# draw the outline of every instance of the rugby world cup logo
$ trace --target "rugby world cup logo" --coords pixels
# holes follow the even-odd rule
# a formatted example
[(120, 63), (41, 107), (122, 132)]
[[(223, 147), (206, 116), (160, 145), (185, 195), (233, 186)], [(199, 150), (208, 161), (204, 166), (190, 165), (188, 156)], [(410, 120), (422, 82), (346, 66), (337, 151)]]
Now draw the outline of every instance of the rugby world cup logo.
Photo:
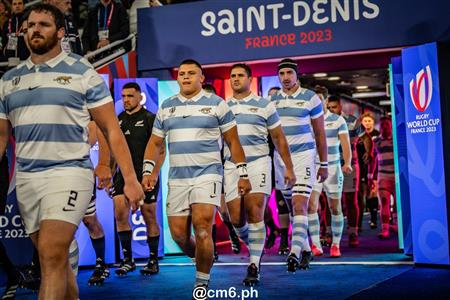
[(409, 88), (411, 98), (414, 106), (418, 111), (422, 113), (427, 109), (431, 102), (432, 92), (432, 79), (430, 67), (429, 65), (422, 69), (416, 74), (416, 78), (411, 80)]

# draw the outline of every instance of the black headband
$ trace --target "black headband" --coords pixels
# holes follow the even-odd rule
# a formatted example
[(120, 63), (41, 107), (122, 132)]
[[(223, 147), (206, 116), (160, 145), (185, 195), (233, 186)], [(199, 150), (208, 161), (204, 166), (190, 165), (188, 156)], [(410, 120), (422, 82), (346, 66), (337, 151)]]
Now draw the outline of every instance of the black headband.
[(279, 71), (284, 68), (289, 68), (293, 69), (296, 73), (298, 73), (297, 68), (297, 63), (293, 61), (286, 61), (282, 60), (278, 65), (278, 71)]

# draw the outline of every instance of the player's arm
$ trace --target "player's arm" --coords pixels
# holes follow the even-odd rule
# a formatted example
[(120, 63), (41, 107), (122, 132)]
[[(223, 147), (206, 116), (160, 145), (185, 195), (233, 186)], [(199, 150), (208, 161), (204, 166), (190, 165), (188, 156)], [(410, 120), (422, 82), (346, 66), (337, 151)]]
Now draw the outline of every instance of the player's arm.
[(104, 135), (101, 130), (97, 127), (98, 152), (98, 163), (95, 170), (95, 174), (98, 178), (98, 189), (104, 189), (108, 190), (113, 185), (111, 180), (113, 171), (116, 168), (111, 165), (114, 164), (114, 160), (111, 156), (110, 148)]
[(223, 137), (228, 146), (230, 150), (232, 160), (235, 164), (238, 170), (240, 178), (238, 184), (238, 189), (241, 196), (248, 194), (251, 190), (251, 185), (248, 179), (247, 166), (246, 161), (245, 154), (239, 139), (236, 124), (224, 132), (223, 133)]
[(293, 168), (293, 164), (291, 158), (289, 147), (286, 137), (284, 133), (281, 125), (279, 125), (273, 129), (269, 129), (269, 133), (271, 138), (274, 145), (281, 157), (286, 167), (285, 181), (289, 186), (293, 186), (296, 180)]
[(348, 174), (352, 172), (351, 161), (352, 157), (350, 140), (349, 136), (348, 131), (347, 132), (339, 133), (338, 135), (341, 147), (342, 147), (343, 158), (344, 160), (344, 165), (342, 166), (342, 170), (343, 172)]
[(324, 120), (323, 115), (318, 117), (311, 120), (312, 127), (314, 132), (317, 150), (319, 157), (320, 161), (320, 165), (317, 176), (319, 182), (325, 181), (328, 176), (328, 165), (327, 148), (326, 135), (324, 127)]
[[(152, 191), (157, 181), (160, 168), (165, 158), (165, 147), (164, 138), (159, 136), (155, 134), (152, 134), (147, 144), (144, 155), (143, 170), (143, 174), (142, 185), (145, 191)], [(164, 155), (160, 154), (164, 153)]]
[(111, 151), (121, 170), (125, 183), (125, 188), (124, 192), (130, 202), (132, 208), (135, 210), (139, 207), (139, 202), (144, 199), (144, 195), (142, 189), (137, 180), (136, 174), (132, 162), (131, 155), (124, 136), (119, 126), (112, 102), (109, 102), (100, 106), (90, 109), (91, 116), (104, 135), (107, 141)]

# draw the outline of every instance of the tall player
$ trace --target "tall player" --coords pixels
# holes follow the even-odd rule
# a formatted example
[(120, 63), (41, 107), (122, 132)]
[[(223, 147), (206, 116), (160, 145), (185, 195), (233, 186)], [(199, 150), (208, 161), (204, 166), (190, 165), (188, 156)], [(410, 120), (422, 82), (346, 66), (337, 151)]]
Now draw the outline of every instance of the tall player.
[[(287, 260), (288, 271), (295, 272), (297, 268), (309, 269), (309, 263), (312, 258), (312, 254), (307, 236), (308, 222), (307, 212), (309, 198), (317, 176), (319, 184), (328, 178), (327, 148), (324, 124), (322, 103), (319, 97), (312, 91), (301, 87), (298, 78), (297, 63), (291, 59), (283, 59), (278, 66), (278, 76), (283, 89), (271, 97), (276, 106), (289, 146), (297, 180), (292, 190), (284, 183), (284, 174), (285, 166), (278, 151), (274, 156), (276, 173), (276, 188), (282, 190), (283, 194), (289, 196), (292, 192), (293, 225), (291, 250)], [(320, 163), (317, 172), (315, 162), (317, 151), (319, 155)]]
[[(319, 256), (324, 253), (320, 244), (320, 229), (318, 213), (317, 213), (319, 198), (323, 189), (326, 193), (328, 202), (331, 212), (331, 221), (332, 243), (330, 253), (330, 257), (340, 257), (340, 242), (342, 235), (344, 224), (344, 219), (342, 211), (341, 200), (343, 181), (343, 173), (351, 173), (351, 153), (348, 129), (344, 118), (327, 110), (326, 103), (327, 90), (322, 87), (317, 87), (316, 91), (323, 103), (326, 135), (328, 151), (328, 177), (323, 183), (317, 182), (315, 183), (309, 204), (308, 210), (309, 230), (312, 242), (312, 250), (315, 256)], [(344, 164), (341, 168), (340, 145), (342, 148)]]
[[(195, 257), (197, 272), (195, 286), (202, 289), (207, 289), (213, 260), (213, 245), (211, 236), (213, 217), (220, 202), (223, 168), (219, 145), (219, 140), (222, 136), (230, 148), (232, 160), (236, 165), (239, 173), (238, 190), (240, 195), (244, 196), (251, 190), (244, 153), (238, 137), (235, 119), (233, 114), (224, 100), (217, 96), (206, 92), (201, 88), (204, 77), (201, 65), (193, 60), (185, 60), (180, 64), (177, 80), (180, 87), (180, 93), (166, 100), (158, 111), (151, 137), (145, 152), (143, 185), (146, 190), (150, 190), (154, 188), (157, 176), (154, 171), (154, 167), (159, 156), (160, 149), (164, 146), (163, 140), (167, 135), (170, 161), (169, 180), (169, 189), (167, 199), (167, 213), (170, 230), (173, 238), (184, 252), (190, 257)], [(195, 240), (191, 236), (191, 223), (195, 232)]]
[(31, 56), (26, 62), (7, 72), (0, 82), (0, 155), (5, 149), (9, 121), (14, 129), (16, 140), (17, 171), (16, 184), (17, 198), (25, 228), (39, 251), (42, 273), (42, 278), (39, 299), (77, 299), (78, 292), (74, 274), (70, 268), (68, 256), (70, 243), (90, 201), (93, 185), (92, 165), (89, 159), (89, 145), (87, 141), (87, 126), (91, 116), (104, 133), (120, 166), (125, 170), (127, 196), (133, 207), (143, 198), (144, 194), (136, 179), (131, 162), (131, 158), (113, 112), (112, 100), (103, 81), (87, 62), (77, 55), (62, 53), (60, 42), (64, 35), (64, 17), (58, 9), (50, 5), (39, 4), (32, 7), (28, 20), (27, 40), (31, 51)]
[[(250, 89), (252, 79), (251, 68), (245, 64), (236, 64), (231, 67), (230, 82), (234, 96), (227, 101), (236, 118), (240, 142), (243, 147), (247, 160), (248, 176), (252, 186), (251, 193), (241, 198), (237, 189), (239, 176), (236, 166), (231, 160), (230, 150), (226, 145), (224, 149), (225, 166), (224, 178), (225, 198), (232, 222), (236, 228), (240, 237), (248, 246), (250, 253), (250, 262), (247, 269), (247, 275), (243, 281), (244, 285), (253, 285), (259, 283), (260, 262), (266, 236), (266, 230), (264, 222), (264, 212), (267, 200), (271, 193), (272, 188), (271, 171), (272, 163), (269, 154), (268, 138), (269, 134), (286, 167), (284, 179), (288, 187), (292, 187), (295, 182), (295, 177), (287, 141), (282, 129), (280, 120), (273, 103), (253, 94)], [(241, 215), (241, 205), (243, 205), (244, 211)]]
[[(146, 146), (152, 132), (155, 115), (145, 109), (140, 103), (142, 99), (140, 86), (136, 83), (130, 82), (123, 86), (122, 91), (122, 98), (125, 111), (118, 116), (121, 129), (125, 136), (132, 158), (138, 180), (142, 181), (142, 163)], [(114, 176), (114, 186), (112, 191), (117, 229), (122, 248), (124, 258), (120, 267), (115, 271), (117, 275), (122, 276), (135, 269), (135, 264), (132, 257), (132, 233), (129, 221), (130, 212), (130, 208), (124, 196), (124, 180), (120, 168)], [(147, 228), (147, 241), (149, 248), (149, 259), (147, 264), (144, 268), (140, 270), (143, 275), (152, 275), (159, 272), (158, 257), (158, 250), (160, 234), (160, 229), (156, 219), (156, 207), (159, 189), (159, 184), (151, 191), (145, 192), (144, 202), (139, 206)], [(159, 174), (159, 170), (165, 158), (165, 147), (162, 147), (160, 155), (157, 160), (157, 164), (154, 170), (155, 174)]]
[(358, 201), (359, 179), (358, 177), (359, 173), (359, 168), (357, 152), (355, 147), (356, 141), (361, 130), (360, 123), (356, 117), (350, 114), (345, 114), (342, 110), (341, 102), (339, 97), (332, 95), (327, 98), (327, 108), (330, 112), (343, 117), (346, 122), (348, 129), (350, 140), (352, 158), (351, 162), (352, 172), (348, 174), (344, 172), (343, 190), (343, 194), (347, 209), (347, 218), (349, 229), (349, 247), (356, 247), (359, 245), (358, 232), (358, 222), (359, 210)]

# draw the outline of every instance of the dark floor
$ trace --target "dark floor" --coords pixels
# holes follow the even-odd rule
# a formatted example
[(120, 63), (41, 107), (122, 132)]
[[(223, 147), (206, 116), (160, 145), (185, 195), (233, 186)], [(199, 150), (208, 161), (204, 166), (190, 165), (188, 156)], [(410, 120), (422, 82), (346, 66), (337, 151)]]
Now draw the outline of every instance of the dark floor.
[[(210, 288), (216, 296), (210, 299), (244, 299), (246, 295), (248, 299), (395, 299), (416, 299), (420, 298), (437, 299), (449, 299), (450, 291), (450, 269), (415, 268), (410, 258), (398, 252), (396, 237), (386, 241), (377, 240), (375, 230), (365, 229), (360, 235), (361, 246), (355, 249), (348, 248), (346, 238), (343, 239), (341, 246), (343, 257), (336, 259), (327, 258), (329, 249), (325, 248), (325, 255), (315, 259), (310, 270), (300, 271), (295, 274), (287, 274), (284, 262), (285, 258), (276, 254), (277, 245), (265, 254), (262, 267), (261, 284), (251, 290), (241, 284), (246, 269), (247, 251), (243, 250), (240, 255), (232, 255), (229, 244), (224, 244), (219, 248), (220, 256), (212, 271)], [(78, 279), (81, 299), (192, 299), (191, 292), (195, 273), (195, 269), (189, 257), (169, 256), (160, 261), (161, 271), (157, 276), (143, 277), (137, 270), (124, 278), (117, 278), (114, 274), (100, 287), (87, 286), (87, 282), (92, 270), (81, 270)], [(36, 299), (38, 295), (25, 290), (19, 290), (16, 299)]]

